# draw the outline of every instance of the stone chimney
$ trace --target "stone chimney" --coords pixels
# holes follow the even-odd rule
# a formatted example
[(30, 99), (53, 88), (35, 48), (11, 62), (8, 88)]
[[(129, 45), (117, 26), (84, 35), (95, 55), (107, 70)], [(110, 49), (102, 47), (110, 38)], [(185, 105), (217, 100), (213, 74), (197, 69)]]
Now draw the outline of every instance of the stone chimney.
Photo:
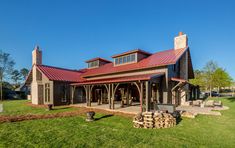
[(181, 33), (180, 31), (178, 36), (174, 38), (174, 49), (178, 49), (187, 47), (188, 45), (188, 40), (187, 35), (182, 32)]
[(32, 65), (41, 65), (42, 63), (42, 52), (39, 47), (40, 46), (35, 46), (34, 50), (32, 52)]

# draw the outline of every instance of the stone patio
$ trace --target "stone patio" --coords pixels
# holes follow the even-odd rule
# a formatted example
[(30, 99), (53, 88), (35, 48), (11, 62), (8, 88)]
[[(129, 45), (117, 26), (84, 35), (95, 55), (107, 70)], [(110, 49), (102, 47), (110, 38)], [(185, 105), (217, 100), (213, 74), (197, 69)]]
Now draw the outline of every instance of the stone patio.
[[(109, 104), (103, 104), (99, 105), (96, 103), (91, 103), (91, 107), (88, 107), (86, 103), (80, 103), (78, 104), (74, 104), (70, 106), (79, 107), (92, 108), (96, 109), (100, 109), (112, 112), (117, 112), (131, 114), (136, 114), (140, 112), (140, 104), (138, 103), (133, 103), (133, 105), (132, 106), (128, 106), (122, 107), (121, 106), (119, 103), (115, 103), (115, 109), (109, 109)], [(182, 111), (186, 111), (191, 113), (195, 115), (195, 116), (199, 114), (206, 115), (215, 115), (219, 116), (222, 114), (218, 111), (222, 110), (226, 110), (230, 108), (226, 106), (220, 107), (205, 107), (189, 106), (179, 106), (175, 108), (177, 109), (175, 110)]]
[(230, 108), (226, 106), (220, 107), (205, 107), (201, 108), (203, 107), (191, 106), (179, 106), (175, 108), (177, 109), (175, 110), (181, 111), (185, 111), (193, 113), (195, 116), (199, 114), (206, 115), (216, 115), (220, 116), (222, 114), (218, 111), (222, 110), (226, 110)]

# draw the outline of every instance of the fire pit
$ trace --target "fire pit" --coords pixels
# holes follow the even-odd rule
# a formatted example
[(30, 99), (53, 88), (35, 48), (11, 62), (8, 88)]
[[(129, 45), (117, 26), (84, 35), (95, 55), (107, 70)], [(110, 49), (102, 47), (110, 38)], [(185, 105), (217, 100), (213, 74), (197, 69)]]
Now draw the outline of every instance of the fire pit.
[(95, 113), (94, 111), (90, 111), (86, 113), (87, 115), (86, 121), (91, 122), (89, 121), (94, 121), (94, 117)]

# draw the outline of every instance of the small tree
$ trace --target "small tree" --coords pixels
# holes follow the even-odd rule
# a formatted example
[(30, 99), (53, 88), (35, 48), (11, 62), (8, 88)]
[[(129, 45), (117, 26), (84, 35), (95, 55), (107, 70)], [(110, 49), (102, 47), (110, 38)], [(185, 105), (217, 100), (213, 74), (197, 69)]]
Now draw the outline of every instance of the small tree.
[(220, 90), (220, 88), (223, 87), (231, 86), (233, 80), (232, 79), (228, 73), (223, 69), (221, 68), (217, 68), (213, 75), (214, 84), (218, 89), (219, 92)]
[(19, 81), (22, 80), (22, 76), (20, 72), (18, 70), (14, 70), (11, 74), (12, 75), (11, 78), (12, 79), (14, 83), (14, 87), (17, 88), (19, 85)]
[(3, 84), (3, 80), (8, 76), (6, 75), (10, 75), (13, 69), (13, 67), (15, 63), (10, 56), (10, 54), (6, 53), (1, 50), (0, 51), (0, 97), (2, 102), (3, 98), (3, 90), (2, 88)]
[(212, 95), (212, 88), (213, 88), (215, 84), (214, 83), (213, 75), (217, 68), (218, 68), (217, 64), (213, 61), (209, 61), (203, 69), (204, 73), (205, 79), (206, 88), (209, 89), (210, 93), (210, 98)]
[(20, 72), (23, 77), (25, 81), (28, 75), (29, 71), (27, 68), (22, 68), (20, 71)]

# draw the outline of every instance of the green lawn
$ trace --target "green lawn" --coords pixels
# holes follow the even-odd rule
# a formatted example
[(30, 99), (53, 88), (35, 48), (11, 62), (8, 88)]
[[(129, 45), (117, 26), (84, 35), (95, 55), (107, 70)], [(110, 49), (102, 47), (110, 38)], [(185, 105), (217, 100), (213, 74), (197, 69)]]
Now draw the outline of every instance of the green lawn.
[(49, 112), (45, 109), (47, 108), (35, 107), (33, 107), (29, 105), (26, 104), (30, 102), (27, 100), (16, 100), (12, 101), (5, 101), (3, 102), (4, 108), (4, 112), (0, 113), (0, 115), (14, 115), (31, 114), (40, 114), (55, 113), (69, 111), (75, 110), (75, 108), (62, 106), (58, 107), (55, 107), (54, 110), (53, 110)]
[[(168, 129), (136, 129), (132, 127), (132, 119), (122, 117), (118, 116), (114, 116), (103, 118), (105, 116), (100, 114), (96, 115), (97, 121), (89, 123), (85, 122), (83, 116), (64, 118), (50, 119), (26, 121), (11, 123), (4, 123), (0, 124), (0, 147), (134, 147), (210, 147), (235, 147), (235, 98), (226, 98), (221, 99), (225, 105), (230, 107), (230, 110), (222, 111), (222, 116), (209, 116), (201, 115), (193, 119), (188, 119), (184, 118), (176, 127)], [(17, 114), (33, 112), (31, 113), (45, 113), (44, 109), (38, 109), (25, 107), (24, 101), (16, 101), (14, 102), (7, 102), (5, 107), (8, 113), (12, 110)], [(10, 110), (6, 107), (16, 103), (20, 106), (16, 108), (12, 106)], [(17, 112), (19, 109), (22, 111)]]

